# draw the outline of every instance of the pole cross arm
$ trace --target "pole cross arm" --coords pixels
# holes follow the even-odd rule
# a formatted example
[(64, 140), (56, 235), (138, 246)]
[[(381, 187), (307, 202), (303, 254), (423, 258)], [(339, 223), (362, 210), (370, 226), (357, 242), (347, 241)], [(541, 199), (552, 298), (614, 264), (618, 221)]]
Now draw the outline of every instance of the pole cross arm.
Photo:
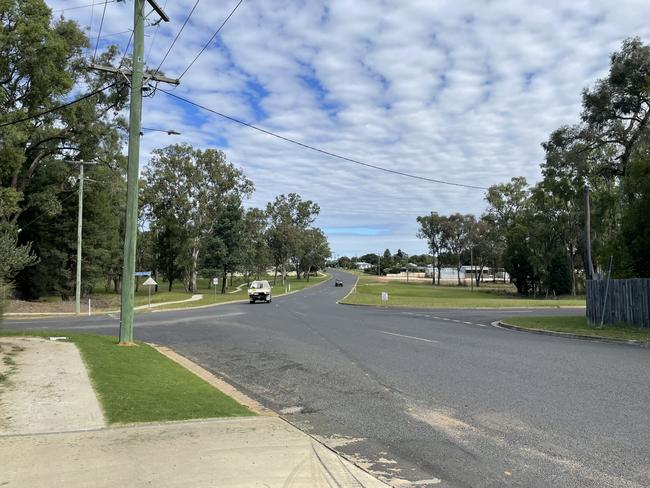
[[(94, 70), (116, 74), (121, 74), (127, 78), (131, 78), (132, 74), (132, 70), (123, 69), (119, 69), (111, 66), (105, 65), (101, 65), (94, 63), (90, 63), (89, 68)], [(167, 77), (158, 73), (144, 73), (144, 81), (154, 80), (155, 81), (171, 84), (176, 86), (180, 84), (180, 80)]]
[(171, 21), (169, 17), (157, 3), (155, 0), (147, 0), (148, 3), (153, 9), (160, 17), (163, 21), (167, 22)]

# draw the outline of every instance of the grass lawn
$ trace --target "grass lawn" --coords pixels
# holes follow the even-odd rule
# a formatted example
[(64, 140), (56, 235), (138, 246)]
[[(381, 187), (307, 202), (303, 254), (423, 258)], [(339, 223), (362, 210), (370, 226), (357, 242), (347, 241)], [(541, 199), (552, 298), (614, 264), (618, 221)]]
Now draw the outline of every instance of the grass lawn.
[(356, 289), (341, 303), (373, 305), (382, 305), (381, 298), (381, 292), (388, 292), (389, 298), (387, 305), (398, 307), (449, 308), (499, 308), (585, 306), (584, 297), (563, 297), (556, 299), (549, 299), (528, 297), (524, 298), (519, 296), (509, 288), (502, 285), (495, 287), (485, 283), (471, 291), (470, 287), (459, 287), (451, 285), (434, 286), (426, 282), (412, 282), (382, 281), (377, 277), (365, 275), (359, 278)]
[[(168, 291), (168, 283), (161, 282), (157, 293), (152, 290), (151, 297), (151, 304), (186, 300), (197, 294), (203, 295), (202, 299), (194, 301), (154, 307), (155, 310), (169, 310), (181, 308), (202, 306), (238, 300), (248, 300), (247, 289), (244, 285), (240, 291), (231, 294), (240, 284), (244, 283), (243, 277), (235, 277), (232, 287), (229, 279), (227, 292), (222, 295), (220, 285), (218, 285), (216, 297), (213, 288), (208, 288), (208, 280), (204, 278), (197, 280), (198, 290), (191, 293), (185, 292), (182, 282), (175, 282), (172, 291)], [(74, 312), (74, 300), (62, 302), (60, 297), (45, 297), (37, 302), (20, 302), (17, 309), (13, 307), (8, 312)], [(97, 291), (91, 295), (93, 313), (120, 309), (120, 296), (113, 292), (107, 292), (103, 291)], [(331, 277), (327, 275), (319, 275), (315, 277), (311, 276), (308, 283), (304, 278), (299, 280), (294, 276), (287, 276), (292, 292), (315, 285)], [(149, 299), (147, 287), (141, 286), (134, 296), (134, 302), (136, 307), (148, 305)], [(285, 287), (279, 284), (273, 287), (274, 296), (279, 296), (285, 293)], [(88, 296), (81, 299), (81, 311), (83, 315), (87, 312)], [(260, 279), (267, 279), (272, 283), (273, 276), (265, 276)]]
[[(157, 307), (156, 310), (171, 310), (181, 308), (202, 306), (238, 300), (248, 300), (247, 287), (243, 286), (240, 291), (233, 293), (220, 294), (220, 287), (217, 291), (216, 297), (213, 290), (199, 291), (204, 295), (201, 300), (184, 303), (180, 303)], [(273, 297), (284, 295), (290, 283), (290, 290), (293, 292), (318, 284), (330, 278), (328, 275), (311, 276), (308, 283), (305, 279), (298, 280), (294, 277), (288, 277), (287, 281), (283, 287), (279, 277), (276, 286), (272, 286), (272, 291)], [(263, 278), (268, 280), (272, 284), (272, 276)], [(233, 291), (237, 286), (236, 284), (228, 290)], [(186, 293), (185, 298), (189, 298)]]
[(252, 412), (178, 364), (164, 356), (150, 346), (140, 343), (133, 347), (117, 346), (117, 338), (85, 334), (72, 334), (65, 332), (41, 332), (9, 333), (2, 331), (0, 335), (55, 336), (66, 336), (77, 345), (87, 366), (94, 387), (109, 423), (123, 423), (164, 421), (222, 417), (251, 416)]
[(636, 340), (646, 342), (650, 342), (650, 330), (624, 326), (605, 325), (602, 329), (588, 326), (585, 316), (580, 317), (572, 316), (570, 317), (515, 317), (503, 319), (502, 322), (508, 324), (530, 329), (543, 330), (570, 333), (600, 338), (610, 338), (632, 340)]

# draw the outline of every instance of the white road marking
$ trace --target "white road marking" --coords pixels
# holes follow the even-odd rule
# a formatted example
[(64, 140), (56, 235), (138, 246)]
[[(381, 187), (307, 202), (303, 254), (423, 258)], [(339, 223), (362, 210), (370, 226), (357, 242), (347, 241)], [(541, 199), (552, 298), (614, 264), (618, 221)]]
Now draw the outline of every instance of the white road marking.
[(439, 341), (426, 339), (424, 338), (417, 337), (406, 335), (395, 333), (384, 331), (378, 331), (378, 332), (389, 335), (395, 336), (412, 339), (431, 343), (439, 343)]
[(469, 325), (475, 325), (471, 322), (467, 322), (465, 321), (461, 323), (463, 323)]

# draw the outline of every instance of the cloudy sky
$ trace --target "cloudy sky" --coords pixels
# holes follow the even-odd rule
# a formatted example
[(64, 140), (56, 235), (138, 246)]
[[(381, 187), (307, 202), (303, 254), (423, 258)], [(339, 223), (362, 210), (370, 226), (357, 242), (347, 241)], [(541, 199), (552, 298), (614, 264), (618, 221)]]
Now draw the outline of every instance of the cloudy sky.
[[(580, 111), (580, 91), (606, 73), (611, 52), (617, 49), (624, 38), (637, 35), (650, 43), (650, 3), (646, 0), (541, 1), (345, 0), (245, 0), (218, 36), (184, 76), (174, 93), (226, 114), (319, 148), (402, 172), (485, 188), (521, 174), (533, 182), (539, 178), (540, 144), (557, 127), (577, 121)], [(482, 191), (415, 180), (366, 168), (297, 147), (207, 113), (160, 92), (144, 101), (143, 126), (178, 130), (181, 137), (152, 132), (142, 138), (142, 165), (153, 148), (184, 141), (199, 147), (218, 147), (255, 182), (256, 191), (248, 205), (261, 206), (280, 193), (297, 192), (322, 206), (317, 224), (325, 230), (337, 255), (402, 249), (410, 253), (425, 252), (425, 244), (416, 238), (416, 216), (435, 211), (445, 214), (455, 212), (480, 214), (486, 207)], [(239, 0), (201, 0), (161, 69), (170, 77), (180, 76)], [(197, 0), (158, 0), (173, 20), (146, 29), (146, 65), (156, 68)], [(111, 42), (126, 48), (133, 15), (133, 0), (107, 3), (99, 49)], [(77, 20), (96, 39), (104, 5), (88, 6), (93, 0), (47, 0), (54, 13)]]

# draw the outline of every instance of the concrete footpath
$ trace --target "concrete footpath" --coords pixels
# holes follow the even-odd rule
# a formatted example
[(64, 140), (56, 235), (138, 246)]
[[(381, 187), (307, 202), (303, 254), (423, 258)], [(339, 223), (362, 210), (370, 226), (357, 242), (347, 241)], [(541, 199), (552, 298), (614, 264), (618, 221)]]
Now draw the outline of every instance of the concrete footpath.
[(85, 430), (101, 428), (106, 426), (101, 408), (93, 389), (83, 361), (75, 344), (30, 337), (0, 337), (0, 372), (3, 380), (0, 384), (0, 435), (46, 433), (67, 430)]
[(387, 486), (326, 448), (278, 417), (252, 417), (245, 418), (142, 425), (89, 431), (52, 434), (0, 437), (0, 487), (56, 488), (109, 487), (241, 487), (383, 487)]
[[(383, 488), (387, 486), (290, 424), (233, 389), (223, 388), (227, 393), (263, 415), (232, 419), (212, 419), (107, 427), (81, 358), (74, 344), (30, 338), (0, 338), (3, 381), (0, 385), (0, 453), (0, 488), (171, 487), (214, 488), (273, 487), (354, 487)], [(165, 348), (159, 348), (162, 352), (214, 385), (220, 382), (203, 369)]]

